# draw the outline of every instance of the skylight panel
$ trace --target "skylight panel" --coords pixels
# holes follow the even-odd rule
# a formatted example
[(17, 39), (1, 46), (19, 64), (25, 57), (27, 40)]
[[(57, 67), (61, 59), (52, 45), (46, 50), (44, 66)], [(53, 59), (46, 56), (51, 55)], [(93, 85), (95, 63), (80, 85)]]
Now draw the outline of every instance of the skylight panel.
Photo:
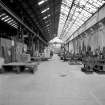
[[(70, 11), (70, 12), (67, 22), (66, 20), (68, 15), (69, 11), (70, 8), (72, 3), (73, 3), (73, 0), (62, 0), (61, 8), (61, 12), (59, 22), (60, 25), (59, 26), (60, 30), (59, 28), (58, 30), (59, 37), (61, 34), (61, 38), (62, 36), (65, 37), (63, 36), (67, 34), (64, 34), (65, 32), (69, 34), (66, 35), (70, 35), (78, 29), (88, 18), (92, 16), (92, 14), (96, 12), (100, 6), (101, 7), (105, 2), (105, 0), (75, 0), (73, 5)], [(65, 22), (66, 21), (66, 24)]]
[(67, 20), (65, 18), (65, 16), (60, 16), (60, 20), (61, 19)]
[(48, 27), (51, 25), (48, 25), (50, 24), (46, 25)]
[(92, 15), (88, 12), (84, 10), (82, 12), (85, 17), (88, 17)]
[(13, 20), (14, 22), (13, 18), (12, 20), (7, 21), (7, 23), (11, 23)]
[(4, 20), (10, 16), (6, 15), (5, 17), (1, 18), (1, 20)]
[(63, 13), (68, 14), (69, 9), (67, 8), (61, 7), (61, 12), (65, 12)]
[(61, 13), (60, 17), (66, 18), (68, 16), (66, 15), (62, 15)]
[(77, 21), (73, 24), (80, 26), (81, 24), (81, 23)]
[(73, 15), (72, 20), (75, 20), (76, 18), (76, 16), (74, 16)]
[(62, 19), (61, 19), (60, 23), (64, 23), (66, 21)]
[(104, 4), (105, 2), (105, 0), (101, 0), (102, 4)]
[(43, 0), (39, 2), (38, 1), (38, 5), (40, 5), (44, 4), (47, 0)]
[(87, 18), (81, 15), (79, 15), (78, 19), (84, 22)]
[(61, 15), (60, 19), (66, 20), (64, 16), (63, 18)]
[(80, 0), (79, 4), (82, 5), (86, 5), (86, 4), (88, 0)]
[(97, 4), (97, 0), (96, 1), (92, 0), (89, 0), (88, 3), (90, 3), (90, 4), (95, 6), (98, 7), (101, 5)]
[(65, 16), (64, 15), (60, 15), (60, 19), (65, 18)]
[(65, 5), (71, 6), (71, 4), (73, 0), (62, 0), (62, 3), (67, 4)]
[(63, 10), (62, 12), (61, 10), (61, 14), (64, 14), (68, 15), (68, 12)]
[(38, 5), (40, 5), (44, 3), (45, 1), (43, 1), (43, 0), (39, 2)]
[(61, 8), (68, 9), (69, 11), (69, 7), (63, 4), (62, 3)]
[(0, 17), (7, 15), (4, 13), (2, 13), (1, 15), (0, 13)]
[(76, 10), (75, 11), (79, 13), (81, 13), (82, 9), (83, 8), (76, 8)]
[(46, 24), (50, 22), (49, 21), (45, 21)]
[(81, 15), (85, 16), (86, 18), (89, 13), (87, 12), (88, 11), (82, 10)]
[(94, 2), (93, 5), (97, 7), (101, 7), (100, 6), (98, 3)]
[(3, 21), (6, 22), (12, 19), (10, 18), (8, 18)]
[[(102, 4), (103, 3), (99, 2), (99, 0), (97, 0), (97, 4), (101, 6)], [(103, 0), (101, 0), (101, 1), (102, 1)]]
[(97, 2), (97, 0), (88, 0), (88, 2), (92, 3)]
[(49, 16), (50, 18), (50, 14), (49, 14), (43, 18), (44, 20), (48, 18)]
[(13, 17), (11, 17), (5, 13), (1, 13), (3, 14), (0, 14), (0, 19), (4, 22), (5, 22), (11, 26), (15, 28), (18, 28), (18, 26), (17, 22), (13, 19), (11, 18)]
[(49, 15), (46, 16), (49, 17), (50, 17), (50, 13)]
[(80, 19), (82, 18), (77, 18), (77, 20), (75, 20), (79, 23), (83, 23), (84, 22)]
[(68, 15), (62, 12), (61, 15), (66, 16)]
[(74, 14), (75, 10), (76, 10), (76, 6), (73, 6), (71, 10), (71, 13), (69, 14)]
[(47, 16), (46, 16), (42, 19), (47, 19)]
[(78, 12), (74, 12), (76, 13), (73, 15), (77, 17), (79, 14)]
[(62, 6), (68, 8), (68, 9), (71, 8), (67, 5), (63, 3)]
[(47, 8), (40, 13), (44, 13), (50, 9), (48, 8)]
[(97, 8), (88, 3), (85, 7), (87, 11), (91, 12), (89, 13), (94, 13), (97, 9)]

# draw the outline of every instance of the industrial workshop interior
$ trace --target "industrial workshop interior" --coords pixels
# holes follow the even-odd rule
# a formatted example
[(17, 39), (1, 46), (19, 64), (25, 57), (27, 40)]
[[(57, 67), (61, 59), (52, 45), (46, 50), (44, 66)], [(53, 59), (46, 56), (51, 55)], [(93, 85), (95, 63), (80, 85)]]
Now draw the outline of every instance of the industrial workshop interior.
[(105, 50), (105, 0), (0, 0), (0, 105), (105, 105)]

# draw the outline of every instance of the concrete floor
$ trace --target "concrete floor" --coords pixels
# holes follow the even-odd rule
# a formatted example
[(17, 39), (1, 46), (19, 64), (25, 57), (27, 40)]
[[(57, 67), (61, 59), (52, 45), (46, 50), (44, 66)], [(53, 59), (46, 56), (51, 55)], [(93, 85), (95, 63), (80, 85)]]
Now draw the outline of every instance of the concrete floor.
[(22, 73), (22, 74), (9, 73), (3, 74), (0, 75), (0, 105), (105, 105), (105, 75), (93, 73), (94, 74), (86, 74), (82, 72), (81, 73), (80, 67), (81, 69), (81, 65), (77, 66), (78, 65), (68, 65), (68, 63), (66, 62), (60, 61), (58, 57), (56, 55), (49, 61), (43, 62), (39, 65), (38, 69), (35, 73), (35, 74)]

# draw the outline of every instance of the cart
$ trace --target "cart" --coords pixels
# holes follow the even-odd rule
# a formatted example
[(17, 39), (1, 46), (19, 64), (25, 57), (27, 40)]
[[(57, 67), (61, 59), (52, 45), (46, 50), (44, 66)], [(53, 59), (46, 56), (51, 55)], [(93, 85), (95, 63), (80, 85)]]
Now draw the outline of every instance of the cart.
[(82, 64), (83, 62), (84, 67), (80, 69), (84, 72), (93, 72), (95, 70), (93, 69), (96, 64), (97, 60), (97, 58), (92, 57), (88, 56), (90, 57), (84, 57), (82, 60)]
[(6, 71), (10, 71), (8, 70), (15, 71), (17, 73), (19, 73), (23, 71), (27, 71), (33, 74), (37, 69), (37, 63), (35, 62), (14, 62), (10, 63), (4, 64), (3, 63), (2, 68), (0, 72), (3, 73)]
[(97, 72), (105, 72), (105, 59), (100, 59), (98, 60), (97, 61), (97, 62), (95, 66), (94, 67), (94, 71)]

